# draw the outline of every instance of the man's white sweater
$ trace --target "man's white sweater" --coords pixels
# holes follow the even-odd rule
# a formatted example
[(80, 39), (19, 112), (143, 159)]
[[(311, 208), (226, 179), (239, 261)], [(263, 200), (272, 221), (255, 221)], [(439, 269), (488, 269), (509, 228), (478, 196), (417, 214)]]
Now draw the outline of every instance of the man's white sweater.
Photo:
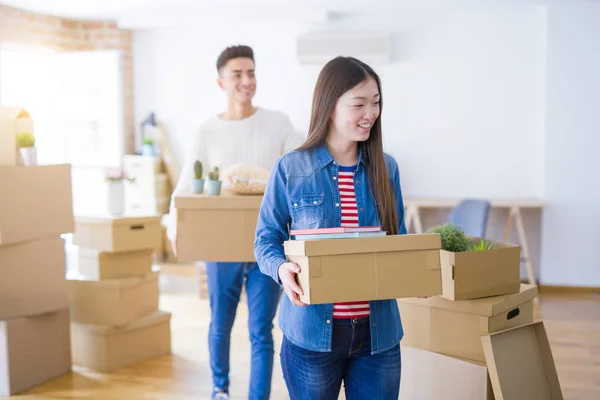
[(203, 164), (204, 176), (216, 165), (221, 172), (234, 164), (240, 163), (256, 165), (264, 168), (270, 171), (278, 158), (282, 155), (298, 147), (302, 142), (302, 136), (297, 134), (288, 116), (282, 112), (261, 108), (257, 108), (256, 112), (249, 117), (241, 120), (224, 120), (216, 116), (211, 118), (204, 123), (186, 148), (186, 154), (177, 184), (173, 191), (171, 200), (167, 236), (172, 241), (176, 239), (177, 223), (177, 217), (174, 205), (174, 196), (191, 192), (191, 182), (194, 177), (193, 165), (196, 160), (200, 160)]

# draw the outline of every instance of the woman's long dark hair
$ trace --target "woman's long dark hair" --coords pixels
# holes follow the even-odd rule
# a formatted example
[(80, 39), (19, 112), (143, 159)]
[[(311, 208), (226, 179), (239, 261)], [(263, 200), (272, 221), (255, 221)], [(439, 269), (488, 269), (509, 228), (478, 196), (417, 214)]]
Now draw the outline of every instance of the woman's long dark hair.
[(383, 105), (380, 79), (373, 69), (366, 64), (352, 57), (336, 57), (325, 65), (320, 73), (314, 90), (310, 124), (307, 140), (297, 150), (310, 150), (316, 148), (325, 143), (330, 129), (331, 116), (335, 108), (337, 101), (342, 95), (370, 77), (376, 81), (380, 97), (380, 116), (374, 121), (368, 140), (359, 143), (359, 149), (362, 149), (371, 188), (374, 197), (377, 204), (378, 212), (383, 228), (390, 235), (398, 234), (398, 219), (393, 189), (390, 180), (384, 156), (381, 123), (381, 114)]

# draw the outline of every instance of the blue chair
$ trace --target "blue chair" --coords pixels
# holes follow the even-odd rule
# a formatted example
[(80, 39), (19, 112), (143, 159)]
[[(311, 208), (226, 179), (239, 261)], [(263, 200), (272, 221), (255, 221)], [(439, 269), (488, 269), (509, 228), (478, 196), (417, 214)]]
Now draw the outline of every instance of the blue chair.
[(453, 208), (448, 218), (447, 222), (452, 223), (462, 228), (467, 235), (484, 238), (486, 233), (488, 217), (491, 206), (490, 202), (486, 200), (474, 199), (465, 199)]

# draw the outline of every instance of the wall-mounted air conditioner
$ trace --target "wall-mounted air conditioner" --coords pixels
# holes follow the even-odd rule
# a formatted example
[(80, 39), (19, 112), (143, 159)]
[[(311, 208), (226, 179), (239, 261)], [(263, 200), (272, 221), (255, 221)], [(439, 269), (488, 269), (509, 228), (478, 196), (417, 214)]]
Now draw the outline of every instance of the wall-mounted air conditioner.
[(297, 57), (300, 63), (309, 64), (321, 64), (328, 61), (337, 56), (351, 56), (359, 59), (367, 63), (371, 62), (380, 63), (391, 62), (392, 58), (392, 35), (388, 33), (343, 32), (342, 32), (308, 32), (298, 36), (296, 45)]

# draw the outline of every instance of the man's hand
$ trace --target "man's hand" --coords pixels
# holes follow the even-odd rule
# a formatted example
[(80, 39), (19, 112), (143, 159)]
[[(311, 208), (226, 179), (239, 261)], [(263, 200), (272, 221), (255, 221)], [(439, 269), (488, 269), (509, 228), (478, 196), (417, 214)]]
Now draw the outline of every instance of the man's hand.
[(302, 289), (297, 285), (295, 277), (296, 277), (296, 274), (300, 272), (300, 268), (297, 264), (289, 262), (281, 264), (278, 269), (278, 275), (283, 285), (284, 290), (286, 294), (293, 304), (297, 306), (306, 306), (306, 304), (300, 301), (298, 295), (303, 295)]

